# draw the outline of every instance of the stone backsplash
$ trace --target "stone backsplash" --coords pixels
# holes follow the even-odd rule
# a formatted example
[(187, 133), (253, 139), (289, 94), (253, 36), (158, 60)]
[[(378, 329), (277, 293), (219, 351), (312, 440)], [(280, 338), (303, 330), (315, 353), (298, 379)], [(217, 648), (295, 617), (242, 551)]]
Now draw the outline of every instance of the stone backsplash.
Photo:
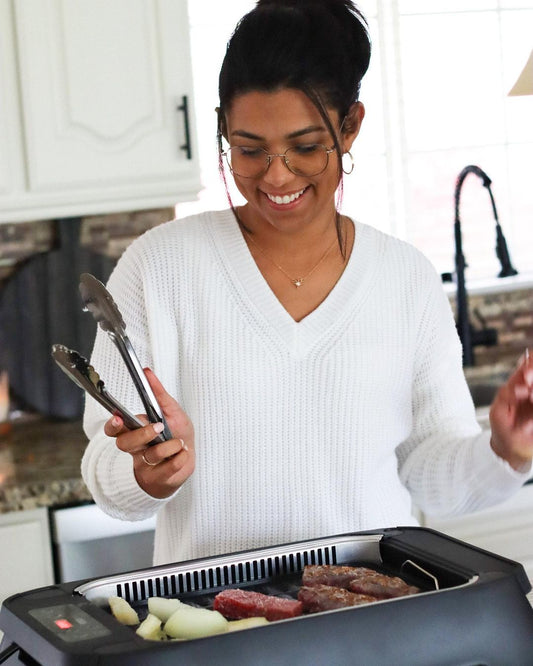
[[(533, 288), (522, 288), (514, 290), (479, 294), (470, 294), (468, 298), (469, 302), (470, 321), (474, 327), (480, 329), (484, 326), (497, 330), (498, 341), (495, 346), (478, 346), (474, 347), (475, 368), (492, 368), (498, 365), (501, 369), (514, 367), (526, 348), (533, 348)], [(471, 377), (477, 374), (475, 369), (469, 369), (466, 374)], [(450, 298), (453, 310), (455, 310), (455, 296)]]
[[(498, 345), (491, 347), (475, 347), (476, 368), (499, 366), (512, 367), (527, 346), (533, 347), (533, 289), (518, 288), (514, 291), (506, 291), (479, 295), (469, 294), (469, 306), (472, 324), (476, 327), (481, 327), (481, 321), (498, 332)], [(132, 240), (147, 230), (174, 217), (174, 208), (84, 217), (81, 221), (80, 242), (83, 247), (105, 255), (116, 260)], [(17, 264), (37, 253), (53, 250), (58, 239), (54, 220), (44, 220), (26, 223), (0, 224), (0, 287), (16, 268)], [(453, 309), (456, 298), (451, 294), (450, 299)]]

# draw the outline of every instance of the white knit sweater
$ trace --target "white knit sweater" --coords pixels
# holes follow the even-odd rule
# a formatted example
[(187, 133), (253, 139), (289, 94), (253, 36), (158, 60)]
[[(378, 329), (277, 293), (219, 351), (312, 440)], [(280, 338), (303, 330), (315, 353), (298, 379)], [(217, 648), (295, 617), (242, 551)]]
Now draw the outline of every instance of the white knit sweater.
[[(280, 304), (259, 272), (230, 210), (218, 211), (164, 224), (144, 234), (126, 250), (108, 284), (127, 324), (127, 332), (143, 365), (151, 367), (187, 412), (195, 425), (197, 462), (194, 474), (170, 500), (155, 500), (136, 485), (130, 456), (119, 451), (101, 429), (109, 414), (89, 397), (84, 424), (90, 441), (82, 463), (83, 476), (96, 501), (108, 514), (130, 520), (143, 519), (158, 511), (154, 563), (164, 563), (340, 533), (415, 523), (412, 502), (427, 513), (442, 515), (478, 509), (504, 499), (521, 486), (527, 476), (518, 474), (491, 451), (488, 434), (480, 432), (461, 366), (460, 346), (449, 305), (437, 275), (426, 259), (411, 246), (357, 222), (354, 250), (343, 275), (325, 302), (297, 324)], [(144, 411), (116, 348), (106, 334), (98, 332), (92, 362), (111, 392), (135, 413)]]

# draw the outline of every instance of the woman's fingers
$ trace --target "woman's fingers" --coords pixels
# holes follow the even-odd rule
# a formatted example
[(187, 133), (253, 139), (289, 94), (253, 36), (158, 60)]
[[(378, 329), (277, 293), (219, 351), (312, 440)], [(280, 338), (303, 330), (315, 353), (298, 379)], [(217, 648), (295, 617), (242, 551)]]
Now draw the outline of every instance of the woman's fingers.
[(529, 466), (533, 453), (533, 361), (526, 352), (519, 361), (517, 368), (506, 383), (500, 389), (491, 407), (490, 418), (492, 433), (491, 445), (497, 454), (508, 461), (515, 469), (523, 469)]
[(149, 368), (144, 368), (144, 372), (158, 402), (163, 411), (170, 410), (177, 404), (175, 399), (168, 393), (153, 371)]
[(139, 428), (131, 431), (126, 429), (116, 437), (117, 447), (121, 450), (130, 454), (134, 454), (146, 448), (162, 431), (164, 427), (162, 423), (151, 423)]
[(115, 415), (106, 422), (104, 429), (107, 436), (115, 438), (117, 448), (132, 456), (135, 477), (140, 487), (146, 492), (154, 497), (162, 499), (173, 494), (193, 473), (195, 465), (194, 440), (194, 429), (187, 415), (176, 400), (169, 394), (154, 373), (149, 369), (144, 369), (145, 374), (173, 436), (169, 440), (153, 443), (164, 428), (163, 423), (148, 423), (145, 415), (138, 416), (146, 424), (134, 430), (127, 429), (119, 415)]
[(497, 397), (501, 400), (507, 403), (508, 409), (516, 408), (520, 402), (524, 402), (528, 403), (533, 402), (533, 363), (527, 352), (521, 358), (516, 369), (509, 378), (507, 382), (501, 387)]
[(521, 367), (523, 376), (523, 383), (520, 387), (523, 389), (523, 393), (526, 394), (526, 392), (530, 402), (533, 402), (533, 360), (530, 356), (528, 348), (526, 349)]
[(152, 446), (147, 447), (140, 451), (140, 456), (144, 463), (152, 467), (157, 466), (184, 451), (188, 451), (188, 448), (182, 438), (177, 438)]
[(162, 499), (171, 495), (187, 480), (194, 470), (195, 460), (194, 450), (189, 450), (182, 438), (176, 438), (156, 445), (147, 447), (134, 456), (134, 470), (137, 481), (144, 490), (154, 497)]
[(120, 434), (126, 430), (123, 421), (120, 416), (114, 415), (104, 424), (104, 431), (107, 436), (112, 437), (116, 437)]
[(182, 438), (188, 447), (194, 445), (194, 429), (187, 415), (176, 400), (167, 392), (158, 378), (151, 369), (145, 367), (144, 371), (148, 381), (161, 408), (168, 425), (174, 437)]

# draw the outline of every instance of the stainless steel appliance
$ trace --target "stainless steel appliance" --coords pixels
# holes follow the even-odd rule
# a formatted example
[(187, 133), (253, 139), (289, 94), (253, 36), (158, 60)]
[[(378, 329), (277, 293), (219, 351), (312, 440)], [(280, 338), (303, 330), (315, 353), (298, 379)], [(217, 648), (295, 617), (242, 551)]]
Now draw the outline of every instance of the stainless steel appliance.
[(52, 538), (55, 581), (59, 583), (69, 581), (107, 575), (118, 572), (152, 566), (153, 559), (153, 544), (156, 518), (132, 522), (115, 519), (107, 515), (92, 502), (70, 506), (54, 507), (50, 508), (50, 521)]
[[(471, 665), (523, 666), (533, 663), (533, 610), (525, 597), (531, 586), (521, 565), (425, 528), (401, 527), (329, 537), (147, 569), (88, 581), (53, 586), (13, 596), (0, 609), (0, 630), (5, 631), (4, 649), (13, 650), (12, 659), (34, 659), (43, 666), (127, 664), (133, 666), (180, 664), (323, 666), (355, 664), (408, 666)], [(423, 589), (415, 595), (273, 622), (264, 626), (192, 640), (157, 642), (141, 639), (131, 627), (120, 625), (110, 614), (106, 601), (111, 594), (126, 598), (143, 616), (149, 596), (173, 596), (209, 608), (216, 593), (228, 587), (250, 589), (275, 595), (296, 596), (305, 564), (333, 564), (368, 565), (382, 572), (396, 574)]]

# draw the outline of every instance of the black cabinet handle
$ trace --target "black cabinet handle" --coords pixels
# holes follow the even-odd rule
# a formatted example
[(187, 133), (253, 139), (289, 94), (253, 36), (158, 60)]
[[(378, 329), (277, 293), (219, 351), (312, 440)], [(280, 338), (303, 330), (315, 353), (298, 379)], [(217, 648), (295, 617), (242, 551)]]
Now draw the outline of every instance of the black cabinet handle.
[(183, 96), (181, 105), (177, 106), (177, 110), (183, 112), (184, 120), (185, 143), (180, 146), (179, 149), (185, 151), (188, 160), (192, 160), (192, 153), (190, 133), (189, 118), (188, 100), (187, 96)]

